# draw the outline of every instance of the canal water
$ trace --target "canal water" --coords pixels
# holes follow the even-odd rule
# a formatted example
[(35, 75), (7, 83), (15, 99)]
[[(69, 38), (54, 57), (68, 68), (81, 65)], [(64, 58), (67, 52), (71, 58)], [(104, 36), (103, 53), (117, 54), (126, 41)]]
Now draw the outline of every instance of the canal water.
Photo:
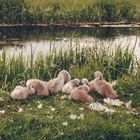
[(35, 57), (40, 52), (45, 55), (49, 54), (51, 50), (55, 49), (59, 51), (61, 48), (64, 52), (65, 51), (69, 48), (81, 47), (79, 48), (96, 46), (101, 47), (107, 47), (109, 46), (113, 48), (118, 46), (120, 45), (123, 47), (131, 46), (129, 47), (135, 47), (135, 54), (139, 59), (140, 57), (140, 28), (109, 28), (111, 27), (105, 28), (70, 28), (39, 27), (35, 27), (29, 26), (27, 27), (0, 27), (0, 53), (2, 53), (3, 49), (6, 49), (7, 53), (12, 56), (13, 54), (16, 55), (23, 51), (24, 57), (29, 57), (31, 54), (31, 48), (36, 51), (35, 52)]

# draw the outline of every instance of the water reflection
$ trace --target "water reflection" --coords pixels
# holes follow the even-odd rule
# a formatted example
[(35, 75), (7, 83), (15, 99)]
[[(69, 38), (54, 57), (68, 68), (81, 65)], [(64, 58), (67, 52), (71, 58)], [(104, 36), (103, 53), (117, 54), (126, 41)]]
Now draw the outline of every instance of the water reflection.
[(23, 26), (19, 27), (0, 27), (0, 32), (1, 34), (6, 36), (7, 39), (26, 39), (31, 40), (36, 38), (37, 39), (53, 38), (57, 37), (61, 37), (82, 36), (92, 36), (105, 39), (107, 38), (111, 38), (117, 36), (121, 34), (122, 35), (127, 35), (125, 36), (131, 35), (135, 35), (139, 33), (140, 29), (140, 28), (113, 28), (109, 27), (105, 28), (101, 27), (103, 28), (96, 27), (98, 28), (74, 28), (62, 27), (64, 28), (59, 27), (55, 27), (55, 28), (50, 26), (48, 27), (29, 26), (28, 26)]
[(116, 46), (121, 45), (122, 47), (130, 45), (131, 47), (136, 46), (135, 50), (135, 54), (140, 58), (140, 35), (139, 37), (140, 28), (91, 28), (87, 29), (83, 28), (84, 29), (64, 28), (55, 28), (55, 29), (51, 27), (50, 28), (38, 27), (19, 27), (15, 28), (11, 27), (1, 27), (0, 30), (1, 34), (5, 35), (6, 39), (2, 41), (0, 41), (0, 45), (2, 49), (0, 51), (1, 52), (3, 48), (6, 48), (8, 53), (11, 55), (15, 53), (16, 54), (17, 54), (22, 51), (24, 52), (25, 57), (29, 57), (31, 53), (30, 51), (31, 45), (34, 50), (35, 48), (35, 56), (38, 52), (42, 52), (44, 54), (49, 54), (51, 49), (56, 48), (58, 51), (61, 47), (65, 51), (67, 48), (72, 47), (78, 46), (83, 47), (95, 46), (95, 45), (100, 47), (107, 46), (112, 46), (112, 48)]

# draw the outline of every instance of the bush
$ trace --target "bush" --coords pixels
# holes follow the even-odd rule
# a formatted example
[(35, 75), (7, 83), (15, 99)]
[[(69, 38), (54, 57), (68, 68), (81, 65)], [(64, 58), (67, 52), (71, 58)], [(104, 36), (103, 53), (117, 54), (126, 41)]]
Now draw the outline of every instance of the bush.
[(21, 23), (23, 22), (23, 18), (25, 9), (25, 4), (24, 0), (0, 0), (0, 22), (7, 23)]
[(30, 7), (26, 0), (0, 0), (0, 22), (7, 23), (47, 23), (69, 23), (90, 22), (100, 22), (109, 21), (107, 22), (116, 21), (124, 21), (139, 20), (139, 12), (134, 5), (130, 4), (129, 2), (125, 2), (110, 0), (102, 0), (95, 2), (97, 3), (91, 4), (93, 3), (86, 5), (88, 6), (78, 7), (74, 2), (72, 7), (68, 5), (67, 6), (58, 2), (53, 3), (53, 2), (48, 6), (44, 8), (40, 6), (34, 7)]

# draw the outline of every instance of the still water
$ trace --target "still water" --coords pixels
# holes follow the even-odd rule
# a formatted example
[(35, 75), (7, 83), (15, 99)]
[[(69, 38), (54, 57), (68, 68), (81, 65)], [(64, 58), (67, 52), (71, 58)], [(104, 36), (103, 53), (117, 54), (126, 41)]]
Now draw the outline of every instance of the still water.
[(51, 53), (49, 52), (55, 48), (58, 52), (62, 47), (63, 51), (64, 51), (70, 48), (81, 47), (79, 48), (86, 47), (93, 47), (91, 46), (106, 47), (111, 46), (113, 50), (113, 48), (120, 45), (124, 47), (128, 46), (133, 47), (135, 46), (135, 53), (139, 59), (140, 57), (140, 28), (87, 28), (89, 29), (83, 28), (77, 28), (79, 29), (73, 28), (57, 28), (47, 27), (49, 28), (43, 27), (0, 27), (1, 38), (0, 43), (0, 53), (5, 49), (6, 49), (8, 54), (11, 55), (15, 54), (16, 55), (20, 53), (18, 52), (23, 52), (23, 53), (26, 58), (31, 56), (31, 48), (36, 51), (35, 52), (35, 57), (40, 52), (45, 55)]

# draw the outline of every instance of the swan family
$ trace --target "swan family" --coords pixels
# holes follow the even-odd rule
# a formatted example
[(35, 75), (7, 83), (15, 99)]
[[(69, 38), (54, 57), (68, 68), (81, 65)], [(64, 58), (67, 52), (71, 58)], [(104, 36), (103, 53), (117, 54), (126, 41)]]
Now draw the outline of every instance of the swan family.
[(37, 79), (31, 79), (27, 80), (26, 85), (25, 87), (21, 86), (16, 86), (14, 90), (11, 93), (11, 97), (18, 100), (25, 100), (31, 95), (35, 94), (38, 96), (45, 96), (54, 95), (60, 92), (62, 92), (69, 95), (70, 99), (73, 100), (80, 101), (84, 103), (91, 103), (95, 100), (93, 96), (91, 96), (91, 93), (97, 92), (99, 94), (104, 98), (116, 99), (118, 96), (117, 92), (113, 89), (112, 85), (103, 78), (103, 74), (99, 71), (97, 71), (94, 73), (94, 77), (92, 81), (88, 81), (88, 79), (86, 78), (84, 78), (81, 80), (77, 78), (73, 79), (71, 79), (71, 76), (68, 71), (64, 70), (62, 70), (57, 74), (59, 75), (55, 78), (48, 81), (44, 81)]

